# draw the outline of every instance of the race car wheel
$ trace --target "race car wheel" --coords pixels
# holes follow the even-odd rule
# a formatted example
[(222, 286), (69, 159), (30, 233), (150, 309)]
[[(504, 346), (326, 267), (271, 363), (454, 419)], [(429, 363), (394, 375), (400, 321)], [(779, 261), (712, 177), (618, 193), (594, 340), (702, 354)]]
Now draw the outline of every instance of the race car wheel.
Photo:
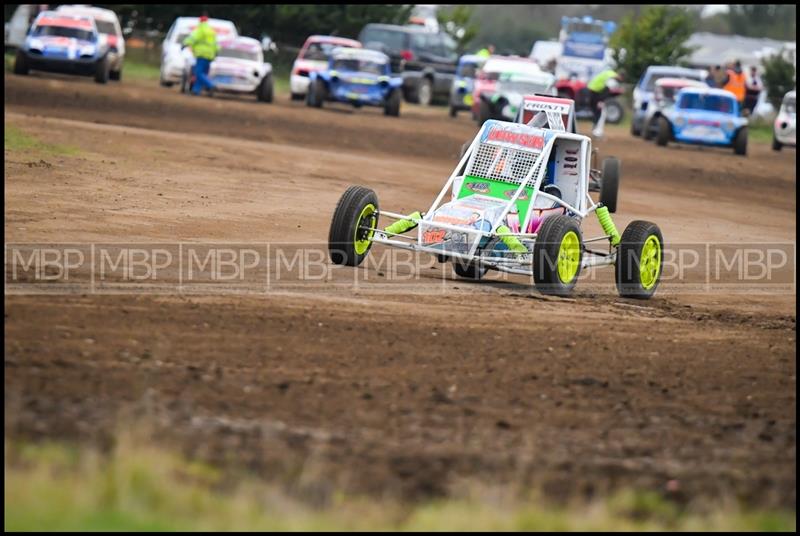
[(657, 131), (659, 127), (658, 122), (658, 118), (654, 117), (648, 122), (644, 126), (641, 132), (641, 136), (644, 140), (649, 141), (653, 140)]
[(29, 67), (27, 61), (23, 52), (19, 50), (16, 55), (13, 73), (19, 75), (29, 75)]
[(377, 196), (371, 189), (359, 186), (351, 186), (345, 192), (340, 199), (334, 212), (329, 234), (329, 252), (331, 260), (334, 264), (353, 266), (358, 266), (367, 255), (372, 245), (372, 237), (377, 226), (379, 206)]
[(653, 295), (659, 283), (663, 265), (663, 238), (660, 229), (654, 223), (638, 220), (630, 223), (623, 232), (620, 243), (617, 249), (617, 256), (615, 265), (617, 289), (621, 297), (648, 299)]
[(619, 124), (622, 120), (624, 116), (624, 110), (620, 103), (615, 99), (605, 101), (604, 105), (606, 113), (606, 122), (610, 124)]
[(737, 133), (735, 137), (733, 145), (734, 153), (737, 155), (745, 156), (747, 153), (747, 128), (743, 126)]
[(583, 248), (580, 228), (576, 220), (566, 215), (555, 215), (545, 219), (538, 231), (533, 251), (533, 277), (536, 289), (545, 294), (550, 294), (560, 296), (566, 296), (571, 293), (580, 274)]
[(299, 93), (293, 93), (292, 91), (291, 96), (291, 100), (294, 101), (304, 100), (304, 95)]
[(457, 116), (458, 110), (457, 108), (452, 105), (450, 105), (449, 108), (449, 117), (454, 118)]
[(481, 126), (488, 120), (492, 118), (492, 114), (490, 105), (486, 100), (481, 100), (480, 105), (479, 103), (478, 125)]
[(608, 208), (609, 212), (616, 213), (618, 191), (620, 172), (620, 161), (615, 157), (608, 157), (603, 160), (602, 169), (602, 178), (600, 192), (600, 202)]
[(312, 107), (321, 108), (327, 92), (324, 82), (320, 80), (315, 80), (313, 84), (309, 88), (307, 96), (307, 104)]
[(122, 71), (120, 70), (114, 70), (110, 71), (109, 76), (110, 80), (115, 81), (121, 81)]
[(659, 117), (658, 122), (658, 132), (656, 140), (657, 145), (662, 146), (667, 146), (668, 143), (672, 136), (672, 131), (671, 126), (668, 120), (663, 117)]
[(781, 151), (783, 145), (775, 136), (773, 132), (772, 149), (775, 151)]
[(433, 99), (433, 90), (431, 80), (428, 78), (424, 77), (420, 79), (418, 86), (416, 90), (416, 101), (419, 105), (424, 106), (429, 106)]
[(99, 84), (104, 84), (108, 82), (110, 74), (110, 67), (109, 62), (107, 58), (104, 58), (97, 62), (97, 65), (95, 69), (94, 81)]
[(181, 74), (180, 91), (182, 93), (187, 93), (191, 90), (189, 78), (185, 72)]
[(273, 99), (273, 82), (271, 74), (267, 74), (262, 80), (258, 87), (257, 92), (257, 99), (262, 102), (272, 103)]
[(455, 273), (461, 278), (473, 280), (480, 280), (485, 275), (488, 270), (486, 267), (478, 263), (459, 260), (455, 260), (453, 266)]
[(638, 137), (642, 134), (642, 130), (641, 129), (636, 127), (636, 123), (634, 119), (633, 121), (632, 119), (630, 132), (632, 136)]
[(401, 95), (399, 90), (395, 89), (390, 94), (385, 103), (384, 108), (384, 115), (395, 117), (398, 117), (400, 112), (401, 99)]

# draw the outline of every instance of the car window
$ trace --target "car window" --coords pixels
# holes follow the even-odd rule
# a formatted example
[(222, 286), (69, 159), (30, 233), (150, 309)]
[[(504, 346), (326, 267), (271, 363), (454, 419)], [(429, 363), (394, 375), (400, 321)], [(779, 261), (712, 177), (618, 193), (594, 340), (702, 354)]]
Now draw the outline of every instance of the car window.
[(333, 69), (345, 71), (363, 72), (378, 75), (384, 74), (385, 64), (367, 60), (361, 60), (348, 58), (344, 59), (335, 60), (333, 64)]
[(260, 62), (261, 58), (258, 50), (246, 50), (234, 48), (221, 48), (218, 53), (218, 57), (224, 57), (247, 60), (249, 61)]
[(732, 99), (722, 96), (716, 95), (684, 94), (681, 99), (681, 108), (689, 110), (697, 110), (718, 112), (725, 113), (732, 113), (734, 108)]
[(387, 50), (394, 51), (402, 50), (407, 48), (406, 32), (387, 29), (366, 28), (362, 33), (359, 40), (363, 43), (366, 48), (373, 48), (375, 43), (383, 44)]
[(423, 33), (415, 33), (410, 35), (411, 48), (414, 52), (418, 53), (422, 52), (432, 54), (440, 54), (438, 44), (435, 39), (435, 34)]
[(786, 113), (793, 114), (797, 113), (796, 112), (796, 98), (786, 98), (783, 103)]
[(71, 38), (82, 40), (90, 41), (94, 39), (93, 31), (76, 28), (50, 25), (45, 26), (37, 26), (33, 31), (33, 35), (38, 37), (43, 36), (55, 36)]
[(104, 21), (96, 19), (95, 21), (99, 33), (110, 35), (116, 35), (116, 28), (113, 22), (108, 21)]
[(329, 58), (330, 53), (336, 46), (330, 43), (320, 42), (312, 42), (307, 48), (301, 59), (312, 61), (325, 61)]
[(662, 73), (652, 74), (649, 78), (646, 83), (646, 91), (653, 91), (655, 87), (656, 81), (663, 78), (674, 78), (695, 80), (699, 80), (701, 79), (699, 74), (673, 73), (666, 72)]

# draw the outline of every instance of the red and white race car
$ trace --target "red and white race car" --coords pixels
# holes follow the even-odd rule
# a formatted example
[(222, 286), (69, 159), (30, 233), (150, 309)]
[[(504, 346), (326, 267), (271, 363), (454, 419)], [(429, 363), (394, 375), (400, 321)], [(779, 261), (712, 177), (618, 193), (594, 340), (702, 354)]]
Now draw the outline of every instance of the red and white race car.
[(303, 100), (308, 92), (309, 82), (309, 75), (314, 72), (326, 69), (328, 65), (329, 54), (334, 49), (339, 47), (362, 48), (362, 44), (356, 40), (338, 37), (322, 35), (313, 35), (308, 37), (295, 60), (291, 71), (290, 82), (291, 100)]

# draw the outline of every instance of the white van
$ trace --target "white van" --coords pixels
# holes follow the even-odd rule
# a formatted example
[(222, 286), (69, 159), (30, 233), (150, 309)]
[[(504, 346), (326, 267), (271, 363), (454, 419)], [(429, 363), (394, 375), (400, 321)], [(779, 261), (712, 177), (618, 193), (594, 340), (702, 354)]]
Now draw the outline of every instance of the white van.
[(119, 19), (113, 10), (86, 5), (60, 5), (55, 11), (69, 15), (94, 17), (99, 35), (104, 37), (109, 48), (108, 56), (110, 64), (109, 80), (120, 80), (125, 56), (125, 44)]
[[(162, 53), (160, 73), (160, 82), (162, 86), (168, 87), (181, 82), (187, 62), (193, 62), (193, 57), (188, 47), (182, 51), (183, 42), (199, 23), (199, 17), (178, 17), (171, 26), (162, 44)], [(238, 32), (233, 22), (226, 20), (209, 18), (208, 22), (216, 32), (218, 40), (227, 39), (238, 37)]]

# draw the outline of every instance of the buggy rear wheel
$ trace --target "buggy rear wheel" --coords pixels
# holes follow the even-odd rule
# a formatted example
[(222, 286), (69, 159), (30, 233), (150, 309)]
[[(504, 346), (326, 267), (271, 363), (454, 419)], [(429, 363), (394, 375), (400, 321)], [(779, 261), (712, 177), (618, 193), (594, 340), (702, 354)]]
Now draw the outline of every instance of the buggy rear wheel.
[(358, 266), (367, 255), (372, 245), (372, 238), (378, 223), (379, 206), (377, 196), (373, 190), (359, 186), (351, 186), (345, 192), (340, 199), (334, 212), (329, 234), (329, 252), (331, 260), (334, 264), (353, 266)]
[(581, 232), (576, 220), (564, 215), (558, 215), (546, 218), (538, 231), (533, 251), (533, 277), (536, 289), (545, 294), (564, 296), (570, 295), (580, 274), (583, 248)]
[(609, 212), (616, 213), (620, 170), (620, 161), (615, 157), (608, 157), (603, 160), (602, 176), (600, 196), (600, 202), (608, 208)]
[(656, 224), (646, 221), (638, 220), (630, 223), (622, 234), (620, 243), (618, 247), (615, 265), (617, 289), (621, 297), (648, 299), (653, 295), (660, 281), (663, 263), (663, 238), (660, 230)]

